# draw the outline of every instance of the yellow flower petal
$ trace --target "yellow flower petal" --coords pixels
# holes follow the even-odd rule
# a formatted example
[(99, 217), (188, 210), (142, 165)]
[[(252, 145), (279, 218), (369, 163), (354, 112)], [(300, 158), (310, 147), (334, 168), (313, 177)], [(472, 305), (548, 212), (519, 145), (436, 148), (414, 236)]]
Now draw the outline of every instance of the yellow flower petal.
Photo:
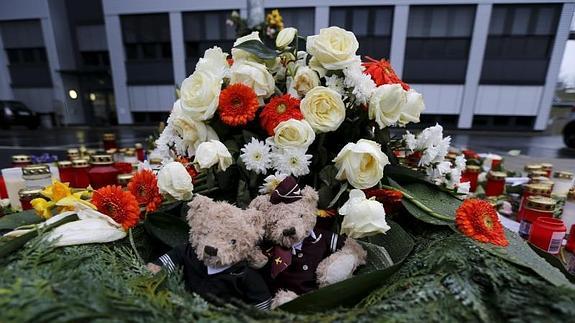
[(34, 199), (30, 202), (31, 206), (35, 209), (36, 213), (46, 219), (51, 217), (52, 215), (51, 209), (53, 208), (55, 204), (51, 201), (47, 201), (43, 198), (37, 198), (35, 199)]
[(84, 205), (93, 209), (97, 209), (94, 205), (87, 201), (81, 199), (73, 195), (64, 198), (60, 200), (56, 203), (57, 206), (66, 207), (70, 207), (74, 208), (77, 203), (80, 204)]

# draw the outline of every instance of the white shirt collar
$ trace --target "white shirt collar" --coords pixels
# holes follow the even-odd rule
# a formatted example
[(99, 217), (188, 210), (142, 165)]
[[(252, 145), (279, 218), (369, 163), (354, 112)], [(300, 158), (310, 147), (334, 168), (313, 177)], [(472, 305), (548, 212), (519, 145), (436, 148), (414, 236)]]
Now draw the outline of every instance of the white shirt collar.
[(231, 265), (229, 266), (217, 267), (213, 267), (207, 266), (207, 271), (208, 275), (213, 275), (224, 271), (231, 267)]
[[(306, 239), (304, 238), (303, 240), (297, 243), (292, 246), (292, 254), (296, 254), (298, 252), (296, 251), (301, 251), (303, 243), (303, 241)], [(317, 240), (318, 239), (315, 234), (313, 230), (312, 230), (308, 236), (309, 237), (314, 238), (312, 239)]]

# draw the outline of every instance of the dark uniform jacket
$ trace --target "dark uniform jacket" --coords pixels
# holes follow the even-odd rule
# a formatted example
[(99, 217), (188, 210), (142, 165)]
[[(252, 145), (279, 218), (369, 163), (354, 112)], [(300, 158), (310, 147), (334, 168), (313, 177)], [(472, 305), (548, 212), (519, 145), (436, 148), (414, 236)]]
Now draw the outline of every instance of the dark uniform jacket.
[(271, 294), (264, 280), (260, 274), (253, 269), (249, 267), (245, 261), (237, 263), (222, 271), (209, 275), (207, 267), (199, 260), (190, 244), (189, 243), (177, 247), (162, 256), (152, 263), (162, 266), (169, 271), (173, 271), (178, 267), (183, 267), (184, 279), (187, 289), (204, 297), (208, 295), (217, 297), (223, 300), (238, 299), (245, 303), (253, 305), (259, 309), (269, 309), (271, 304)]
[(316, 273), (316, 269), (321, 261), (333, 253), (342, 248), (346, 238), (330, 231), (320, 229), (316, 227), (311, 235), (305, 238), (301, 246), (301, 250), (294, 248), (287, 249), (279, 246), (274, 246), (268, 245), (264, 247), (265, 252), (269, 259), (268, 264), (262, 269), (265, 277), (273, 293), (281, 289), (285, 289), (290, 290), (298, 294), (303, 294), (318, 288)]

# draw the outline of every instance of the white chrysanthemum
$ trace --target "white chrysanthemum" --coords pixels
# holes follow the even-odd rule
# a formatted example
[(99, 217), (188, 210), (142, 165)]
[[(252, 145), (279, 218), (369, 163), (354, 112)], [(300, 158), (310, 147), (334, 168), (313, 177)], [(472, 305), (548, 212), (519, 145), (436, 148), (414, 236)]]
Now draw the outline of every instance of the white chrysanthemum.
[(464, 156), (462, 155), (458, 155), (455, 160), (455, 167), (461, 170), (462, 171), (466, 169), (466, 160)]
[(285, 149), (279, 149), (272, 153), (272, 162), (273, 166), (278, 172), (283, 173), (290, 174), (296, 176), (301, 176), (306, 175), (310, 172), (309, 167), (311, 161), (312, 155), (306, 154), (304, 149), (287, 148)]
[(251, 142), (247, 143), (242, 149), (241, 147), (241, 153), (240, 157), (244, 163), (247, 169), (255, 172), (259, 174), (261, 173), (265, 173), (270, 166), (271, 162), (271, 158), (270, 153), (271, 147), (264, 142), (256, 139), (252, 138)]
[(451, 139), (448, 135), (448, 137), (443, 138), (437, 146), (436, 145), (437, 150), (436, 155), (432, 162), (440, 162), (444, 160), (446, 155), (448, 154), (450, 146)]
[(417, 147), (417, 140), (414, 134), (413, 134), (408, 131), (407, 130), (405, 135), (403, 135), (403, 138), (406, 144), (406, 148), (410, 150), (412, 153)]
[(264, 182), (262, 186), (260, 186), (259, 193), (262, 194), (268, 194), (275, 190), (276, 187), (286, 178), (287, 178), (288, 174), (282, 174), (278, 172), (275, 173), (275, 174), (267, 176), (264, 180)]
[(446, 174), (445, 180), (445, 184), (448, 189), (454, 189), (460, 185), (461, 177), (461, 172), (460, 170), (456, 168), (452, 168), (448, 174)]
[(326, 80), (326, 87), (327, 87), (335, 91), (341, 95), (345, 95), (345, 90), (344, 79), (339, 77), (336, 75), (332, 75), (330, 76), (325, 78)]
[(369, 75), (363, 73), (363, 67), (359, 59), (351, 65), (343, 70), (345, 77), (344, 83), (345, 87), (349, 88), (353, 88), (352, 92), (355, 96), (358, 103), (363, 104), (367, 104), (373, 92), (377, 87), (375, 83)]
[(457, 193), (460, 194), (469, 194), (470, 190), (470, 182), (462, 182), (464, 183), (460, 183), (457, 187)]

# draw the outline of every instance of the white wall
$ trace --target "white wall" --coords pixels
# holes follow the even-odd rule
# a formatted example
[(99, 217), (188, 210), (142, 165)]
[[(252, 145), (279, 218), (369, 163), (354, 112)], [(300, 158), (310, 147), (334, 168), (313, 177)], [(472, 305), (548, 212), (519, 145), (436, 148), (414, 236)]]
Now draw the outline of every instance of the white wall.
[(493, 115), (526, 116), (536, 116), (538, 113), (541, 96), (543, 90), (543, 86), (516, 86), (494, 85), (480, 85), (477, 94), (475, 102), (475, 109), (474, 111), (476, 115)]
[(165, 85), (158, 86), (154, 85), (149, 86), (128, 86), (129, 99), (131, 111), (138, 112), (154, 112), (171, 111), (174, 101), (176, 100), (175, 95), (175, 86)]
[(410, 86), (420, 93), (422, 93), (426, 108), (425, 109), (424, 114), (460, 114), (461, 103), (463, 94), (464, 85), (424, 84), (410, 84)]

